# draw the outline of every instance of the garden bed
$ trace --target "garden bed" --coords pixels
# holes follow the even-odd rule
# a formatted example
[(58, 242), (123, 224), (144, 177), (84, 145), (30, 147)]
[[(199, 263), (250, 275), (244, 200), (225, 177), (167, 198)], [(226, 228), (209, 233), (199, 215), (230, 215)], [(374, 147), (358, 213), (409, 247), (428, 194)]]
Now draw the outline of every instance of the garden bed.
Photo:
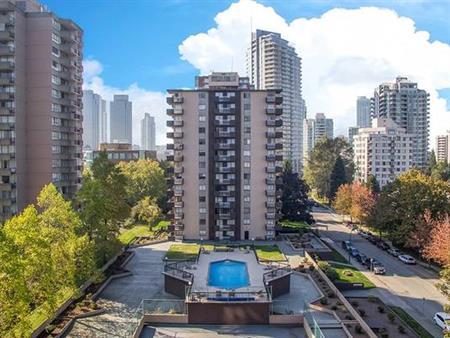
[(264, 262), (277, 262), (286, 261), (286, 258), (277, 245), (256, 245), (254, 248), (258, 261)]
[(354, 267), (351, 266), (332, 263), (330, 265), (334, 271), (336, 271), (339, 277), (334, 281), (338, 282), (349, 283), (362, 283), (365, 289), (376, 287), (364, 274)]

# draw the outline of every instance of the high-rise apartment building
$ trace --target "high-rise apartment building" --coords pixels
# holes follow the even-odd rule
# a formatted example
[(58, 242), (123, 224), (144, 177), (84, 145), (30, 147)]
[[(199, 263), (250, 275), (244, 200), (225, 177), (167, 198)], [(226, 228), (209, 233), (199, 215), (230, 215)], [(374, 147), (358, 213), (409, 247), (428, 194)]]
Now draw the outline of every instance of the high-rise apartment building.
[(175, 89), (169, 90), (168, 103), (173, 107), (167, 111), (172, 118), (167, 125), (174, 129), (167, 136), (175, 140), (167, 146), (174, 151), (167, 159), (173, 162), (173, 220), (172, 229), (176, 239), (258, 239), (273, 238), (280, 207), (279, 203), (282, 163), (282, 97), (279, 90), (255, 90), (250, 86), (248, 78), (242, 78), (236, 73), (214, 73), (209, 76), (201, 76), (196, 79), (196, 89), (190, 90)]
[(305, 119), (303, 126), (303, 157), (305, 162), (309, 158), (309, 154), (313, 149), (318, 140), (322, 138), (327, 138), (331, 139), (334, 137), (333, 126), (333, 120), (327, 117), (322, 113), (317, 113), (314, 119)]
[(297, 54), (294, 47), (291, 46), (288, 41), (282, 39), (280, 34), (261, 30), (257, 30), (252, 36), (251, 46), (249, 47), (247, 55), (247, 70), (250, 81), (257, 89), (281, 89), (283, 98), (283, 157), (291, 161), (295, 171), (302, 171), (303, 137), (303, 121), (306, 117), (306, 107), (302, 95), (302, 70), (301, 59)]
[(359, 96), (357, 99), (357, 106), (356, 113), (357, 123), (357, 127), (362, 128), (372, 127), (371, 126), (371, 100), (368, 98), (364, 96)]
[(357, 135), (359, 128), (357, 127), (349, 127), (348, 130), (348, 139), (349, 143), (353, 148), (353, 140), (355, 135)]
[(354, 149), (355, 179), (363, 182), (367, 181), (369, 175), (374, 175), (381, 187), (394, 180), (397, 176), (411, 168), (413, 163), (413, 142), (414, 136), (406, 133), (405, 129), (397, 126), (397, 124), (388, 118), (377, 118), (372, 121), (373, 126), (370, 128), (360, 128), (357, 135), (354, 136)]
[(81, 178), (82, 159), (82, 30), (71, 20), (60, 18), (33, 0), (20, 1), (2, 0), (0, 4), (0, 173), (0, 219), (7, 219), (30, 203), (34, 202), (37, 195), (45, 184), (53, 182), (66, 198), (73, 197), (79, 186)]
[(84, 90), (83, 93), (83, 149), (97, 150), (99, 145), (101, 142), (100, 137), (100, 133), (102, 114), (102, 99), (100, 95), (96, 94), (91, 90)]
[(100, 143), (107, 143), (108, 141), (108, 130), (107, 109), (107, 101), (102, 99), (100, 103), (100, 128), (99, 126), (100, 132)]
[(428, 163), (429, 131), (429, 120), (430, 116), (429, 101), (429, 94), (424, 90), (418, 89), (417, 83), (410, 81), (405, 77), (397, 77), (395, 83), (384, 83), (378, 86), (375, 90), (374, 96), (373, 117), (387, 117), (393, 120), (400, 128), (404, 128), (407, 134), (414, 134), (413, 143), (413, 166), (423, 169), (427, 167)]
[(144, 150), (156, 150), (155, 139), (156, 138), (155, 131), (155, 121), (154, 117), (147, 113), (146, 114), (145, 112), (144, 117), (141, 121), (141, 149)]
[(449, 163), (450, 161), (450, 131), (446, 131), (448, 132), (444, 135), (438, 135), (436, 138), (436, 157), (437, 161)]
[(129, 101), (128, 95), (114, 95), (113, 101), (110, 102), (110, 143), (123, 143), (132, 144), (132, 102)]

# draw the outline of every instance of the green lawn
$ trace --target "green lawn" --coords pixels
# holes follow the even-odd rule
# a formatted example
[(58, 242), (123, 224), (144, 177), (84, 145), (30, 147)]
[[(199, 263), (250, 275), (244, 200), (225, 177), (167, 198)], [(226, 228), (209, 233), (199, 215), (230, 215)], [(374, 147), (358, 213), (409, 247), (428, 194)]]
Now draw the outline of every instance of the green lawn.
[(282, 227), (286, 227), (302, 229), (310, 229), (310, 225), (302, 221), (297, 221), (283, 220), (280, 222)]
[(255, 246), (256, 256), (257, 254), (259, 260), (270, 261), (285, 261), (285, 257), (280, 250), (277, 245), (257, 245)]
[(412, 330), (416, 332), (419, 337), (424, 338), (433, 338), (433, 336), (427, 331), (413, 318), (405, 311), (401, 308), (392, 306), (392, 310), (409, 326), (410, 326)]
[(161, 229), (166, 229), (170, 223), (169, 221), (160, 221), (151, 228), (147, 225), (137, 225), (132, 228), (128, 229), (124, 231), (118, 236), (118, 240), (124, 245), (131, 243), (136, 237), (141, 236), (151, 236), (157, 231)]
[(153, 232), (148, 225), (137, 225), (130, 229), (128, 229), (122, 232), (118, 237), (119, 241), (124, 245), (128, 244), (138, 236), (149, 236), (153, 235)]
[(173, 260), (195, 260), (198, 254), (200, 249), (200, 245), (198, 244), (172, 244), (166, 254), (166, 259)]
[(330, 260), (341, 263), (348, 264), (348, 260), (337, 251), (333, 248), (329, 247), (332, 251), (332, 258)]
[[(364, 284), (364, 288), (374, 288), (375, 286), (367, 277), (358, 270), (356, 268), (344, 265), (336, 264), (330, 264), (333, 268), (338, 274), (340, 279), (336, 280), (341, 282), (358, 283), (362, 283)], [(343, 272), (351, 270), (352, 274), (351, 276), (347, 275)]]

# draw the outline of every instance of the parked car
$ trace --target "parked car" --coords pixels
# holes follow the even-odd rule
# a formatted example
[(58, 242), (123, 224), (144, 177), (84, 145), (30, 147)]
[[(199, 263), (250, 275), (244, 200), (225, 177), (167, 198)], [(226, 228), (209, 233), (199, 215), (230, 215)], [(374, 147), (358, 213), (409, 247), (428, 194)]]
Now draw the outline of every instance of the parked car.
[(343, 241), (342, 244), (342, 248), (343, 248), (347, 251), (349, 251), (349, 248), (352, 247), (352, 243), (349, 241)]
[(362, 263), (368, 259), (368, 258), (365, 254), (359, 253), (356, 257), (357, 261), (361, 263)]
[(362, 230), (358, 230), (358, 234), (362, 237), (364, 238), (368, 238), (369, 234), (368, 232)]
[(354, 257), (357, 257), (359, 254), (358, 248), (357, 250), (355, 247), (351, 247), (349, 250), (350, 254)]
[(398, 257), (399, 255), (403, 255), (402, 254), (398, 249), (394, 248), (391, 248), (386, 251), (391, 255), (395, 257)]
[(433, 318), (436, 324), (437, 325), (445, 331), (450, 331), (450, 314), (443, 312), (439, 312), (435, 314)]
[(365, 259), (361, 259), (361, 263), (362, 265), (368, 267), (366, 268), (370, 268), (371, 260), (372, 259), (366, 256)]
[(401, 261), (406, 264), (416, 264), (416, 260), (412, 257), (408, 255), (399, 255), (398, 257), (400, 261)]
[(379, 241), (381, 242), (377, 243), (377, 246), (381, 249), (386, 251), (390, 249), (391, 248), (390, 245), (383, 241)]
[(374, 274), (379, 275), (384, 275), (386, 272), (385, 268), (381, 263), (374, 259), (372, 261), (372, 269), (374, 273)]
[(380, 241), (379, 238), (374, 235), (373, 235), (368, 238), (368, 239), (371, 243), (375, 244)]

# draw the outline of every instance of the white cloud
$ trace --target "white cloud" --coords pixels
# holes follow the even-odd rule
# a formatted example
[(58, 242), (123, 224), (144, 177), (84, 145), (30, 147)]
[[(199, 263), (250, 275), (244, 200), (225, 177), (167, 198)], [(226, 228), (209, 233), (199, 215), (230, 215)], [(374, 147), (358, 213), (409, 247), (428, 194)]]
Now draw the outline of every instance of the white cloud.
[(401, 17), (394, 11), (387, 9), (368, 7), (357, 9), (333, 9), (316, 18), (306, 19), (300, 17), (289, 23), (271, 8), (250, 0), (241, 0), (215, 16), (216, 26), (203, 33), (192, 35), (185, 39), (179, 47), (181, 58), (189, 62), (205, 74), (211, 71), (228, 71), (233, 61), (234, 69), (245, 75), (245, 54), (250, 38), (251, 29), (262, 29), (276, 31), (292, 43), (303, 60), (303, 89), (310, 117), (317, 112), (324, 112), (335, 119), (336, 134), (346, 134), (348, 126), (355, 124), (356, 97), (360, 95), (371, 96), (375, 87), (380, 83), (394, 80), (397, 75), (406, 76), (419, 83), (419, 87), (430, 92), (431, 116), (431, 146), (434, 146), (434, 136), (450, 128), (450, 112), (446, 110), (446, 100), (439, 97), (437, 89), (450, 88), (450, 45), (437, 41), (432, 42), (428, 32), (417, 31), (413, 19)]
[[(135, 83), (131, 84), (128, 88), (116, 88), (105, 84), (101, 76), (103, 68), (101, 63), (97, 60), (93, 59), (83, 60), (84, 76), (84, 80), (83, 89), (90, 89), (102, 96), (102, 98), (108, 101), (113, 101), (113, 94), (127, 94), (133, 105), (132, 107), (133, 117), (132, 121), (133, 137), (133, 144), (140, 145), (140, 122), (146, 112), (155, 117), (156, 129), (156, 144), (166, 144), (166, 122), (167, 118), (166, 113), (166, 94), (162, 92), (149, 91), (140, 87)], [(109, 112), (109, 103), (108, 110)]]

